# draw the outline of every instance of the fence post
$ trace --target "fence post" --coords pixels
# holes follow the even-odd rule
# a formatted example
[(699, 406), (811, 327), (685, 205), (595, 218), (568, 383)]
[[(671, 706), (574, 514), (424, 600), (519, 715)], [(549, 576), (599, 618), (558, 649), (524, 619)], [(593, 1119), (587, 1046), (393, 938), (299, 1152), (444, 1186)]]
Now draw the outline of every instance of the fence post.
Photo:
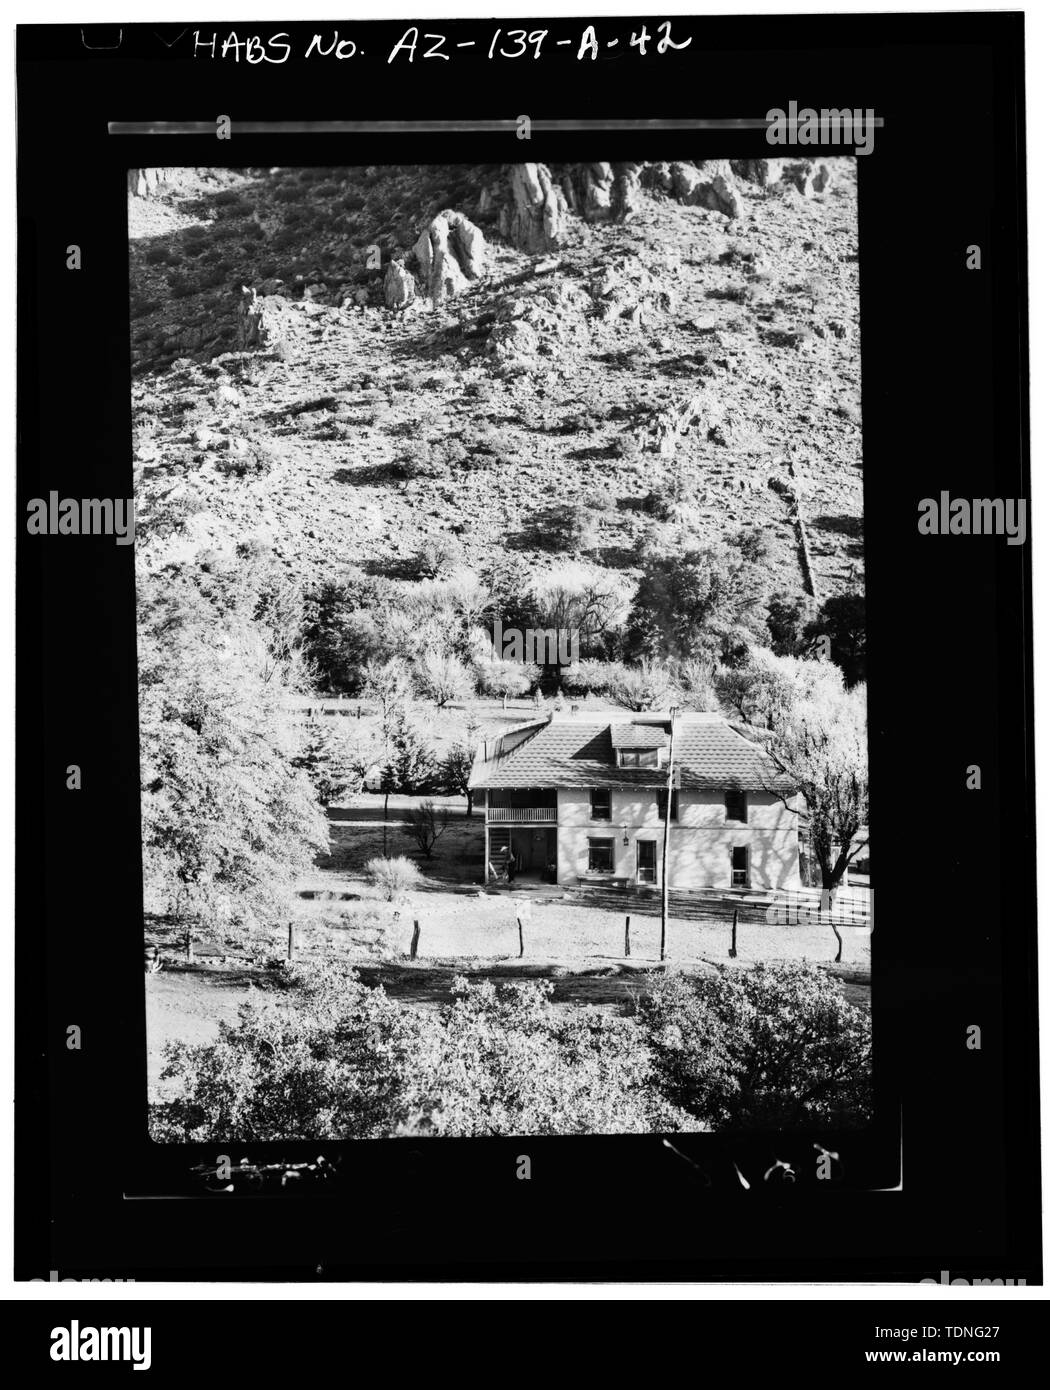
[(410, 959), (416, 959), (420, 934), (420, 923), (418, 919), (414, 919), (413, 924), (413, 931), (410, 948)]
[(293, 922), (288, 922), (288, 948), (287, 957), (290, 962), (295, 960), (295, 928)]
[(192, 928), (187, 925), (186, 938), (186, 959), (189, 964), (194, 963), (194, 952), (192, 932)]
[(730, 958), (736, 958), (737, 954), (737, 933), (738, 909), (734, 906), (732, 922), (731, 944), (729, 952)]
[(625, 921), (625, 930), (624, 953), (625, 958), (629, 958), (631, 954), (630, 929), (630, 925), (631, 917), (627, 915)]
[(523, 925), (521, 915), (517, 916), (517, 922), (519, 938), (519, 959), (524, 957), (524, 948)]

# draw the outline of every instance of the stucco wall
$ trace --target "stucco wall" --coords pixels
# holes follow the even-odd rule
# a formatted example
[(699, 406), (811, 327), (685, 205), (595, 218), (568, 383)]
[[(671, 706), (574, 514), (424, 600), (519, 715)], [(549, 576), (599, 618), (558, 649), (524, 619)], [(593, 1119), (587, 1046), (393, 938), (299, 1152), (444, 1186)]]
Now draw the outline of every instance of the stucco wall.
[[(680, 888), (731, 887), (732, 848), (746, 845), (750, 853), (750, 886), (754, 888), (799, 888), (797, 817), (775, 795), (749, 792), (747, 824), (727, 823), (722, 793), (679, 792), (679, 820), (672, 822), (669, 849), (669, 877), (671, 886)], [(639, 838), (656, 839), (658, 874), (662, 855), (662, 826), (653, 792), (613, 792), (610, 821), (591, 821), (588, 791), (559, 790), (558, 880), (570, 885), (587, 872), (589, 837), (613, 838), (614, 876), (635, 879), (637, 859), (636, 842)], [(628, 846), (623, 846), (623, 822), (627, 823)]]

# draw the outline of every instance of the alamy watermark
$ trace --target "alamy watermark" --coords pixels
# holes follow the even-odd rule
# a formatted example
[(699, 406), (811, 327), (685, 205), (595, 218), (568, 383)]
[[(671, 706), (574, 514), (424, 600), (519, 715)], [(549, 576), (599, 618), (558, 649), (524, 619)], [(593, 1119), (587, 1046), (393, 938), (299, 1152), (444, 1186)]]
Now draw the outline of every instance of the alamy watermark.
[(798, 103), (792, 100), (786, 109), (772, 108), (766, 113), (767, 131), (765, 136), (770, 145), (852, 145), (854, 154), (861, 156), (873, 152), (875, 129), (882, 124), (882, 119), (876, 117), (873, 109), (835, 108), (799, 108)]
[(131, 545), (135, 539), (135, 504), (133, 499), (115, 498), (60, 498), (57, 492), (51, 491), (46, 498), (32, 498), (27, 504), (27, 529), (30, 535), (110, 535), (115, 537), (118, 545)]
[(84, 1362), (119, 1361), (130, 1362), (134, 1371), (147, 1370), (151, 1367), (151, 1327), (103, 1327), (83, 1326), (75, 1319), (67, 1326), (58, 1326), (52, 1329), (50, 1356), (53, 1361), (80, 1361)]
[(951, 498), (947, 490), (940, 492), (939, 498), (924, 498), (918, 504), (918, 530), (920, 535), (1005, 535), (1009, 546), (1023, 545), (1027, 537), (1027, 499), (997, 498)]
[(506, 661), (547, 666), (554, 665), (569, 666), (579, 662), (580, 644), (580, 630), (575, 628), (521, 629), (513, 627), (505, 627), (497, 618), (493, 623), (493, 648), (497, 658)]

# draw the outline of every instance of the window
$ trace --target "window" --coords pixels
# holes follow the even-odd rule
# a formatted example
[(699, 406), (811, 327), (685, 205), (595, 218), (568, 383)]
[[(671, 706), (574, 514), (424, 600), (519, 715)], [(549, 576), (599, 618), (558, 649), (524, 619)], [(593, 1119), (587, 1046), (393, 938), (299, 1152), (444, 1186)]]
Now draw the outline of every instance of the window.
[[(667, 797), (667, 790), (659, 790), (657, 793), (657, 806), (659, 818), (663, 821), (666, 817)], [(679, 816), (679, 811), (678, 790), (673, 790), (671, 798), (671, 803), (670, 820), (677, 820)]]
[(590, 838), (588, 842), (589, 848), (588, 871), (592, 873), (611, 873), (614, 867), (613, 852), (614, 842), (612, 838)]
[(636, 842), (637, 850), (637, 875), (639, 883), (655, 883), (657, 879), (657, 866), (656, 841), (640, 839)]
[(626, 768), (649, 768), (659, 766), (659, 749), (620, 749), (619, 754), (619, 766)]
[(590, 793), (590, 814), (592, 820), (611, 820), (611, 791), (607, 788), (593, 788)]
[(727, 821), (733, 821), (747, 824), (748, 816), (747, 793), (731, 789), (727, 789), (725, 793), (725, 817)]
[(749, 888), (749, 851), (747, 847), (732, 847), (732, 864), (731, 885), (735, 888)]

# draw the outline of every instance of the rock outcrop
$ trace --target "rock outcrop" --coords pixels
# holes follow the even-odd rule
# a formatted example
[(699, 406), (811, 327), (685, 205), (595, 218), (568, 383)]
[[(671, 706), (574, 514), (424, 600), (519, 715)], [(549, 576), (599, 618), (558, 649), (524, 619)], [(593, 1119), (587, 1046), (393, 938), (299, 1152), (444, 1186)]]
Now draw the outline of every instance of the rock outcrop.
[(507, 167), (504, 185), (486, 189), (481, 198), (481, 213), (496, 212), (500, 234), (514, 245), (530, 254), (541, 254), (557, 248), (564, 243), (568, 210), (566, 197), (545, 164), (527, 163)]
[(824, 163), (805, 160), (785, 165), (782, 177), (784, 181), (792, 184), (805, 197), (810, 197), (814, 193), (821, 193), (831, 188), (832, 176), (828, 166)]
[(129, 169), (127, 175), (128, 193), (138, 197), (151, 197), (156, 195), (166, 182), (168, 174), (173, 171), (166, 168), (137, 168)]
[(672, 193), (682, 204), (703, 207), (722, 214), (731, 219), (739, 217), (743, 209), (741, 198), (729, 160), (711, 160), (695, 164), (677, 162), (672, 164), (670, 170)]
[(763, 187), (769, 187), (781, 183), (794, 187), (805, 197), (827, 191), (831, 186), (833, 178), (829, 165), (821, 161), (805, 160), (792, 161), (786, 158), (743, 160), (731, 161), (732, 171), (740, 178)]
[(743, 180), (765, 187), (780, 181), (786, 161), (782, 158), (735, 160), (729, 162), (733, 173)]
[(562, 174), (561, 184), (569, 208), (587, 222), (623, 221), (636, 210), (639, 187), (639, 176), (645, 166), (640, 163), (622, 163), (614, 164), (599, 162), (571, 166)]
[(388, 265), (384, 279), (384, 300), (387, 307), (393, 309), (403, 309), (416, 298), (416, 284), (414, 276), (405, 266), (403, 261), (394, 259)]
[[(275, 303), (271, 303), (265, 288), (261, 292), (254, 288), (242, 286), (238, 337), (240, 348), (245, 349), (274, 347), (284, 336), (279, 309)], [(277, 285), (282, 282), (270, 282)]]
[(462, 213), (446, 210), (437, 216), (421, 234), (414, 248), (423, 286), (432, 303), (437, 304), (462, 292), (472, 280), (479, 278), (484, 272), (486, 247), (482, 231)]

